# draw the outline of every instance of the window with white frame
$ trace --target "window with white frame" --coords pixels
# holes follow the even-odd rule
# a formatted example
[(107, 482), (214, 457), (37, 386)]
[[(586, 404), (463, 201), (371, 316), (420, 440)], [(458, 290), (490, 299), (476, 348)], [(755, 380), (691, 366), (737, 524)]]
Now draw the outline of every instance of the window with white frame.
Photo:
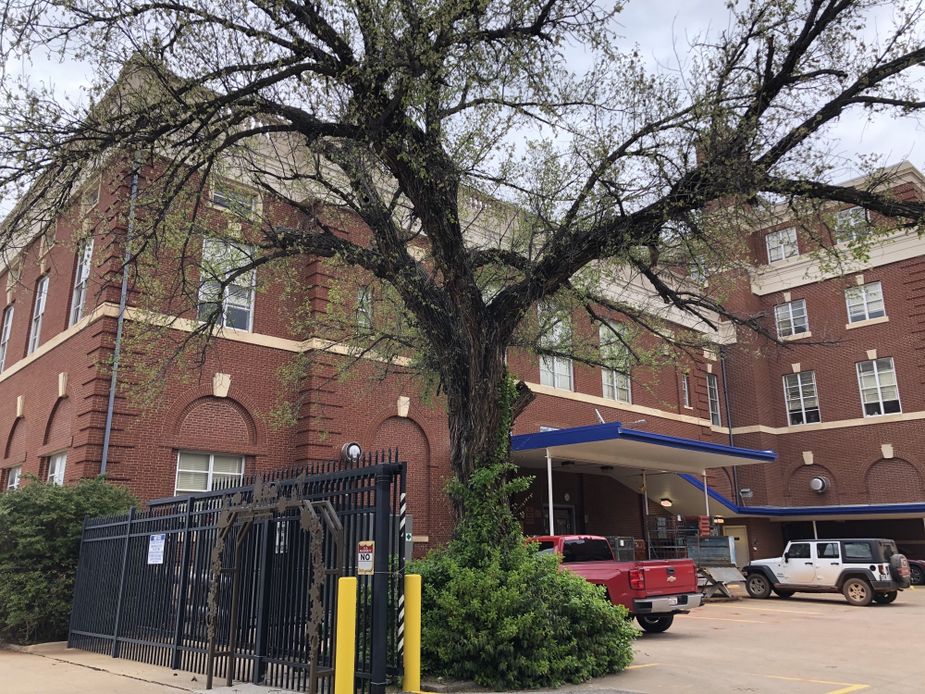
[[(540, 307), (539, 313), (542, 324), (545, 318), (549, 322), (540, 338), (540, 347), (563, 353), (570, 349), (571, 341), (571, 326), (568, 317), (556, 313), (550, 308)], [(573, 390), (572, 359), (564, 356), (544, 356), (540, 356), (540, 384), (566, 390)]]
[(837, 211), (834, 216), (834, 235), (836, 242), (850, 242), (859, 240), (863, 238), (869, 233), (870, 227), (867, 211), (861, 207), (856, 206)]
[(67, 451), (62, 451), (49, 456), (48, 463), (47, 482), (60, 486), (64, 484), (64, 477), (67, 458)]
[(881, 282), (878, 281), (848, 288), (845, 292), (849, 323), (853, 323), (874, 318), (886, 316)]
[(210, 189), (210, 202), (215, 207), (249, 219), (257, 209), (258, 201), (257, 194), (226, 182), (220, 179), (213, 179)]
[(87, 239), (79, 247), (77, 253), (77, 261), (70, 314), (69, 325), (72, 326), (83, 318), (85, 301), (88, 282), (92, 265), (93, 239)]
[(861, 399), (865, 416), (874, 416), (901, 412), (901, 407), (893, 358), (889, 357), (857, 363), (857, 370)]
[(22, 465), (7, 468), (6, 475), (6, 489), (9, 490), (16, 489), (21, 485)]
[(771, 232), (765, 237), (769, 263), (774, 263), (799, 254), (798, 242), (795, 228), (790, 227)]
[(253, 261), (255, 249), (251, 246), (213, 238), (205, 238), (203, 244), (202, 277), (200, 286), (198, 315), (201, 321), (214, 321), (216, 325), (248, 331), (252, 330), (256, 272), (252, 269), (236, 274), (243, 268)]
[(177, 473), (175, 488), (175, 494), (210, 491), (218, 487), (224, 487), (242, 480), (244, 468), (244, 457), (222, 454), (182, 451), (178, 455)]
[(708, 372), (707, 377), (707, 384), (709, 408), (711, 423), (715, 426), (722, 426), (718, 384), (717, 375)]
[(808, 332), (808, 318), (806, 304), (805, 300), (800, 299), (775, 306), (775, 321), (778, 336), (782, 338), (797, 335)]
[(10, 338), (13, 318), (14, 314), (14, 305), (10, 305), (5, 308), (3, 315), (2, 330), (0, 333), (0, 372), (4, 371), (6, 364), (6, 359), (8, 352), (8, 346)]
[(797, 373), (785, 374), (783, 378), (785, 399), (787, 408), (789, 425), (794, 425), (820, 422), (820, 412), (814, 371), (807, 371)]
[(356, 315), (357, 329), (361, 332), (368, 332), (371, 330), (373, 321), (373, 300), (371, 286), (359, 287), (357, 298)]
[(681, 374), (680, 377), (681, 392), (682, 398), (682, 405), (687, 408), (691, 408), (690, 383), (688, 374)]
[(630, 353), (627, 343), (627, 332), (624, 326), (610, 322), (599, 325), (599, 338), (601, 361), (612, 366), (612, 368), (602, 368), (602, 382), (603, 396), (608, 399), (627, 403), (631, 402)]
[(47, 275), (39, 279), (36, 286), (35, 296), (33, 310), (33, 315), (30, 327), (30, 332), (27, 349), (27, 353), (30, 354), (36, 350), (40, 343), (42, 322), (46, 304), (49, 280)]

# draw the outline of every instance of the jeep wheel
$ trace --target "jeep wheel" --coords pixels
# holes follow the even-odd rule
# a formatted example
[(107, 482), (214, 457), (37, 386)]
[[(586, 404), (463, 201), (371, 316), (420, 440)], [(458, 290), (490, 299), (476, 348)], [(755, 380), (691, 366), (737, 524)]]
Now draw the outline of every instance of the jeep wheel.
[(925, 584), (925, 571), (919, 566), (914, 564), (910, 564), (911, 582), (914, 585), (921, 585)]
[(874, 601), (880, 604), (889, 604), (896, 600), (899, 591), (891, 591), (886, 593), (879, 593), (874, 596)]
[(771, 592), (772, 588), (770, 583), (764, 574), (758, 573), (750, 573), (746, 582), (746, 588), (750, 597), (758, 599), (768, 598)]
[(636, 618), (643, 630), (649, 633), (660, 633), (665, 631), (673, 624), (673, 614), (666, 615), (638, 615)]
[(868, 606), (872, 602), (874, 594), (868, 582), (859, 578), (850, 578), (844, 583), (842, 591), (848, 603), (855, 606)]
[(795, 593), (795, 591), (783, 590), (778, 589), (774, 589), (773, 592), (779, 597), (785, 599), (792, 597)]

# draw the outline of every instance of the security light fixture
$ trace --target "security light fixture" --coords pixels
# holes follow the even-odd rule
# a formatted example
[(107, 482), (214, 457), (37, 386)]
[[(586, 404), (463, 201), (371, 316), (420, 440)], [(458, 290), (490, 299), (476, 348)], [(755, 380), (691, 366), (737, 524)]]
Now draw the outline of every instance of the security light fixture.
[(810, 479), (809, 483), (810, 489), (818, 494), (824, 493), (827, 489), (829, 485), (828, 480), (824, 477), (819, 476), (815, 476)]
[(363, 453), (362, 448), (357, 442), (348, 442), (343, 445), (341, 449), (341, 456), (344, 461), (350, 464), (354, 465), (360, 462)]
[(673, 504), (672, 500), (669, 498), (661, 498), (660, 501), (660, 505), (665, 508), (670, 508), (674, 505)]

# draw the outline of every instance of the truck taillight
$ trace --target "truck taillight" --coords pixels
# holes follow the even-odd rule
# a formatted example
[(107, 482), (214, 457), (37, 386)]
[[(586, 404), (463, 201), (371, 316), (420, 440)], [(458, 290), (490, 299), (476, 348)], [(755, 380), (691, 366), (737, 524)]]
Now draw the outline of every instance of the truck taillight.
[(629, 580), (630, 588), (634, 590), (645, 590), (645, 573), (640, 569), (631, 569), (629, 572)]

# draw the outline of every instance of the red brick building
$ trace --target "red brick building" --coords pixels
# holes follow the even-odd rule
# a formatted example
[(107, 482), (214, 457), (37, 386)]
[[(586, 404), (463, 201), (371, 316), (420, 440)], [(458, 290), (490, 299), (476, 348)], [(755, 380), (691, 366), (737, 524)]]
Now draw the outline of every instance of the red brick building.
[[(5, 289), (0, 355), (0, 464), (3, 488), (16, 486), (26, 474), (65, 483), (104, 472), (147, 500), (206, 489), (218, 480), (333, 458), (344, 442), (356, 440), (367, 449), (398, 446), (409, 465), (409, 505), (418, 552), (448, 539), (453, 525), (442, 487), (450, 473), (447, 426), (440, 399), (422, 400), (412, 379), (374, 379), (374, 364), (360, 362), (347, 382), (331, 377), (341, 353), (316, 356), (308, 373), (295, 387), (282, 385), (279, 372), (297, 356), (322, 344), (322, 336), (297, 334), (288, 321), (279, 288), (246, 276), (221, 297), (211, 296), (205, 281), (200, 301), (221, 308), (224, 326), (194, 377), (168, 376), (154, 407), (140, 408), (117, 386), (110, 406), (112, 360), (118, 328), (122, 249), (129, 180), (116, 177), (111, 185), (89, 184), (71, 210), (30, 240), (0, 275), (0, 290)], [(727, 326), (715, 336), (719, 345), (697, 360), (657, 373), (638, 368), (627, 377), (563, 360), (545, 360), (512, 351), (509, 366), (537, 395), (517, 421), (514, 434), (591, 424), (599, 417), (656, 433), (778, 452), (776, 463), (710, 473), (711, 510), (753, 555), (765, 556), (778, 550), (788, 536), (853, 534), (892, 536), (912, 555), (925, 556), (925, 241), (913, 231), (891, 232), (875, 243), (869, 258), (837, 274), (825, 272), (811, 252), (817, 240), (783, 220), (753, 235), (753, 269), (733, 300), (739, 310), (764, 314), (768, 327), (786, 341), (784, 347)], [(556, 461), (551, 505), (541, 477), (523, 502), (525, 530), (545, 531), (552, 505), (557, 529), (644, 537), (646, 507), (638, 480), (604, 468)], [(647, 481), (648, 516), (665, 518), (703, 513), (697, 480), (662, 474)], [(298, 272), (315, 311), (325, 311), (330, 270), (323, 262), (307, 262)], [(925, 194), (925, 177), (905, 163), (896, 170), (898, 195)], [(210, 216), (221, 226), (231, 207), (228, 191), (217, 185), (210, 190)], [(300, 404), (293, 423), (278, 423), (270, 415), (282, 396)], [(129, 291), (126, 324), (154, 320), (136, 307), (137, 295)], [(172, 323), (176, 333), (191, 332), (197, 324), (195, 311)], [(598, 328), (576, 314), (571, 329), (595, 336)], [(623, 295), (646, 298), (646, 287), (628, 282)], [(204, 242), (204, 264), (225, 250)], [(91, 218), (95, 233), (82, 233)]]

